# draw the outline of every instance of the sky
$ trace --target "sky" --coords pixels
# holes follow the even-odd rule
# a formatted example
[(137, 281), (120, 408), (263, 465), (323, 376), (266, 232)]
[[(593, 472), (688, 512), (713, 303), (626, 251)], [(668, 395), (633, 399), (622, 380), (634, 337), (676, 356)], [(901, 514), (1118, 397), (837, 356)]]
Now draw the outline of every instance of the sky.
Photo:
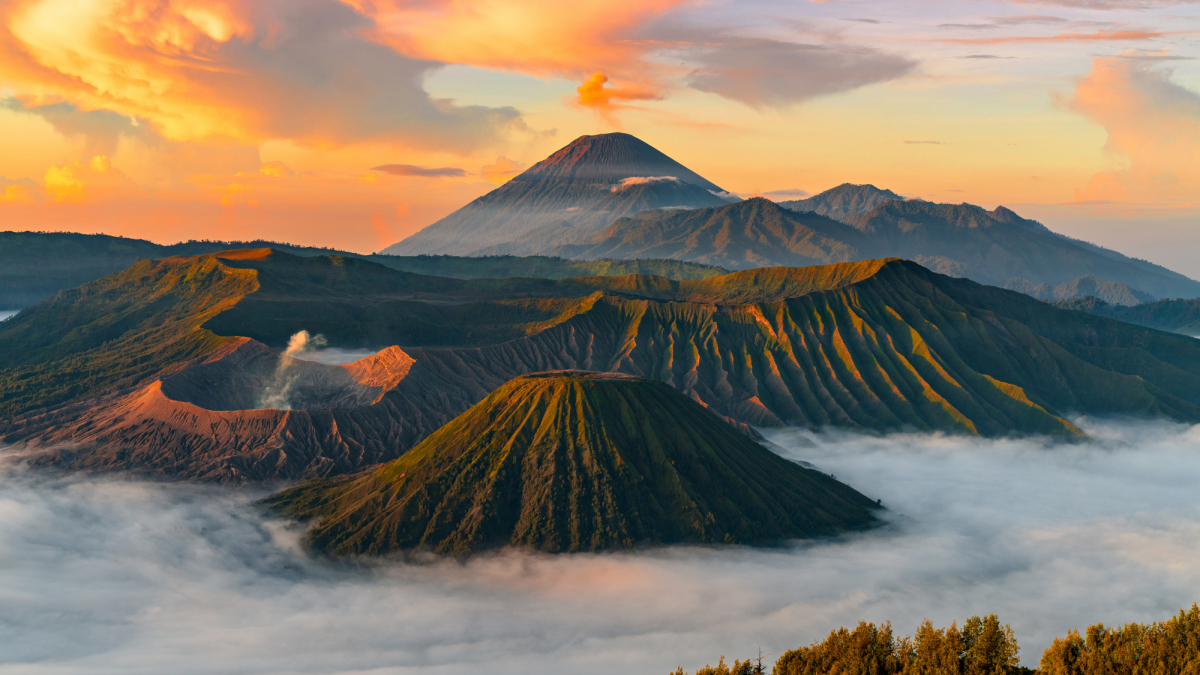
[(170, 242), (192, 239), (267, 239), (369, 252), (398, 241), (492, 189), (582, 134), (631, 132), (730, 192), (781, 199), (801, 197), (847, 182), (872, 184), (931, 201), (1008, 206), (1059, 231), (1200, 276), (1200, 66), (1200, 3), (1189, 0), (862, 0), (842, 1), (520, 0), (0, 0), (0, 229), (99, 232)]

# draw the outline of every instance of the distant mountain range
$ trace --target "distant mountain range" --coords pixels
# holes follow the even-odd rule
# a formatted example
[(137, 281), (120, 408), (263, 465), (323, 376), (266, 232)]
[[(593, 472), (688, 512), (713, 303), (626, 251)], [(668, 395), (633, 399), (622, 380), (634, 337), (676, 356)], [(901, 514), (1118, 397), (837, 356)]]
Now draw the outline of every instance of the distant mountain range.
[(941, 204), (905, 199), (893, 192), (868, 185), (844, 184), (810, 198), (773, 204), (761, 198), (741, 201), (628, 133), (581, 137), (516, 178), (383, 252), (396, 254), (451, 253), (460, 255), (509, 254), (546, 254), (580, 259), (657, 257), (706, 263), (734, 270), (758, 266), (819, 264), (894, 256), (910, 259), (936, 271), (989, 284), (1019, 288), (1052, 300), (1075, 287), (1117, 303), (1168, 297), (1200, 297), (1200, 283), (1162, 267), (1054, 233), (1036, 221), (1025, 219), (1003, 206), (990, 211), (967, 204)]
[(1052, 286), (1048, 284), (1036, 284), (1020, 278), (1011, 279), (1005, 282), (1004, 287), (1010, 290), (1014, 290), (1048, 302), (1052, 302), (1087, 297), (1094, 297), (1110, 305), (1132, 306), (1155, 301), (1155, 297), (1120, 282), (1103, 281), (1091, 274), (1069, 283)]
[(1002, 207), (990, 212), (972, 205), (945, 205), (919, 201), (890, 200), (840, 222), (813, 212), (796, 212), (760, 197), (725, 206), (683, 211), (650, 211), (617, 220), (589, 245), (555, 248), (557, 254), (586, 259), (594, 257), (624, 258), (657, 257), (696, 261), (736, 270), (765, 265), (807, 265), (895, 256), (911, 259), (937, 272), (999, 286), (1009, 286), (1058, 300), (1057, 292), (1083, 288), (1085, 293), (1113, 293), (1109, 297), (1116, 302), (1163, 297), (1200, 297), (1200, 283), (1167, 269), (1053, 233), (1035, 221), (1025, 220)]
[(1162, 300), (1131, 306), (1118, 303), (1111, 303), (1094, 296), (1086, 296), (1055, 302), (1056, 306), (1114, 319), (1159, 330), (1177, 333), (1200, 338), (1200, 298)]
[(720, 205), (738, 199), (637, 138), (621, 132), (581, 137), (493, 191), (382, 252), (391, 255), (441, 254), (470, 255), (512, 254), (527, 255), (546, 251), (555, 246), (589, 240), (593, 234), (619, 217), (653, 209), (690, 208)]
[(61, 290), (73, 288), (127, 268), (138, 260), (199, 255), (232, 249), (269, 247), (299, 256), (335, 255), (368, 259), (396, 270), (462, 279), (483, 278), (529, 277), (557, 279), (578, 276), (603, 276), (633, 274), (652, 274), (675, 279), (696, 279), (725, 274), (729, 270), (673, 260), (582, 261), (546, 256), (489, 256), (485, 257), (365, 255), (328, 248), (306, 247), (267, 241), (232, 242), (210, 241), (192, 241), (169, 245), (161, 245), (143, 240), (97, 234), (34, 232), (0, 232), (0, 311), (20, 309), (35, 304)]
[(394, 461), (369, 472), (317, 480), (296, 486), (265, 501), (277, 510), (314, 522), (305, 539), (317, 550), (332, 554), (370, 555), (423, 550), (459, 556), (507, 546), (553, 553), (621, 549), (675, 543), (710, 544), (777, 544), (785, 540), (838, 534), (876, 524), (876, 503), (831, 477), (784, 459), (741, 434), (699, 404), (660, 382), (622, 375), (559, 370), (514, 378)]
[[(622, 373), (663, 381), (732, 423), (880, 430), (920, 430), (997, 436), (1015, 433), (1078, 437), (1066, 414), (1155, 416), (1200, 423), (1200, 341), (1058, 308), (1018, 293), (933, 273), (912, 262), (890, 259), (803, 268), (758, 268), (702, 280), (676, 281), (654, 276), (460, 280), (403, 273), (366, 260), (338, 257), (302, 257), (261, 249), (139, 262), (128, 270), (56, 296), (0, 324), (0, 420), (0, 442), (38, 451), (38, 462), (71, 469), (117, 470), (157, 476), (234, 482), (334, 475), (394, 459), (516, 375), (567, 368)], [(299, 330), (322, 334), (332, 347), (387, 349), (344, 367), (302, 362), (281, 352)]]

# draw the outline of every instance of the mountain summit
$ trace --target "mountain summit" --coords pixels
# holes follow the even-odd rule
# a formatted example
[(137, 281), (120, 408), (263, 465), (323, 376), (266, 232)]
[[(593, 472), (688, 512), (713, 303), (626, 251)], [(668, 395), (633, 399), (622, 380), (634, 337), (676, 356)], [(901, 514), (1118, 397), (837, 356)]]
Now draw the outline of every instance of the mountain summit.
[(889, 201), (904, 200), (901, 196), (889, 190), (881, 189), (869, 184), (860, 185), (845, 183), (809, 198), (780, 202), (780, 206), (796, 211), (816, 213), (837, 220), (842, 220), (872, 211), (876, 207)]
[(720, 193), (721, 188), (700, 176), (647, 143), (629, 134), (618, 132), (591, 136), (582, 136), (513, 179), (515, 181), (548, 181), (617, 183), (631, 179), (671, 178)]
[(581, 137), (498, 188), (382, 252), (393, 255), (446, 254), (464, 255), (529, 254), (545, 251), (556, 246), (587, 241), (617, 218), (649, 210), (723, 205), (731, 201), (720, 188), (638, 138), (622, 132)]
[(319, 518), (308, 539), (317, 549), (336, 554), (376, 554), (425, 548), (440, 553), (462, 555), (510, 545), (550, 552), (586, 551), (672, 543), (772, 544), (788, 539), (834, 534), (873, 525), (875, 503), (827, 475), (786, 460), (739, 433), (701, 405), (661, 382), (623, 375), (577, 371), (528, 374), (507, 383), (395, 461), (366, 474), (307, 482), (267, 501), (300, 518)]

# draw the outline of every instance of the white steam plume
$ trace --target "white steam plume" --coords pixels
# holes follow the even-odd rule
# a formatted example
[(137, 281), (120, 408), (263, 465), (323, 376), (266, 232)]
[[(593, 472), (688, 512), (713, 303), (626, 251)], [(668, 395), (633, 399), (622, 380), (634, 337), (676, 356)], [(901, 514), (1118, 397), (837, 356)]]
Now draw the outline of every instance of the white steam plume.
[(326, 345), (327, 341), (322, 334), (311, 335), (305, 330), (301, 330), (292, 336), (284, 353), (278, 363), (275, 371), (265, 384), (256, 407), (283, 410), (291, 410), (290, 393), (296, 381), (296, 374), (293, 370), (293, 359), (303, 354), (312, 352)]

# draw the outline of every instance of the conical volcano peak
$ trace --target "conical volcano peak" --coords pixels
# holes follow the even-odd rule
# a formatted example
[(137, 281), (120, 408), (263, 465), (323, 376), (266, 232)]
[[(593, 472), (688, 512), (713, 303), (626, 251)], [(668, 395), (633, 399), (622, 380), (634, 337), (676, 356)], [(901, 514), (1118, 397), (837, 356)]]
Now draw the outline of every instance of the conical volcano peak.
[(645, 545), (687, 543), (773, 544), (789, 539), (829, 535), (875, 525), (874, 502), (833, 478), (780, 457), (746, 437), (697, 402), (659, 381), (604, 373), (554, 371), (516, 377), (394, 461), (368, 473), (304, 483), (266, 500), (288, 514), (316, 521), (307, 538), (316, 549), (335, 554), (376, 554), (423, 549), (458, 556), (506, 546), (555, 552), (627, 549)]
[(630, 134), (616, 132), (606, 134), (581, 136), (520, 175), (514, 180), (539, 180), (619, 183), (635, 179), (652, 180), (677, 180), (717, 192), (722, 192), (721, 188), (697, 174), (650, 145)]

